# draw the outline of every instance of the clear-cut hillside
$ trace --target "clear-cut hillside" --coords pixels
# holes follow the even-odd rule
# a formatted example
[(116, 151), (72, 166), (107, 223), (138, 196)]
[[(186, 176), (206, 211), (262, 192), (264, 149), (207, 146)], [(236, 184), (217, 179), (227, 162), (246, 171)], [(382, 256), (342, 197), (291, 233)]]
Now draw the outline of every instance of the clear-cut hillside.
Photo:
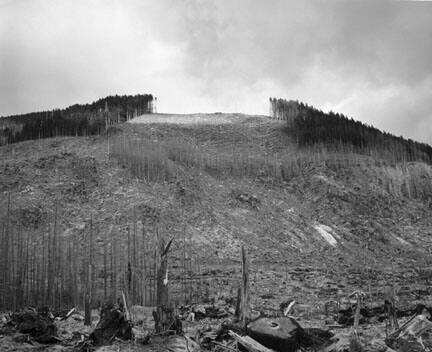
[[(429, 295), (428, 275), (431, 259), (428, 250), (432, 243), (431, 167), (423, 163), (396, 164), (350, 152), (333, 152), (317, 148), (299, 148), (283, 122), (260, 116), (220, 113), (185, 115), (154, 114), (140, 116), (127, 123), (111, 127), (106, 135), (97, 137), (71, 137), (24, 142), (0, 147), (0, 207), (3, 224), (8, 224), (11, 233), (27, 233), (36, 257), (40, 256), (47, 230), (52, 231), (55, 218), (60, 251), (70, 261), (58, 269), (57, 275), (69, 275), (69, 264), (79, 272), (84, 260), (90, 220), (94, 231), (95, 299), (103, 299), (105, 274), (111, 279), (115, 270), (117, 289), (121, 288), (129, 256), (136, 262), (133, 269), (137, 282), (142, 278), (143, 258), (151, 262), (157, 236), (174, 239), (174, 249), (170, 262), (170, 278), (173, 284), (172, 293), (181, 301), (192, 291), (182, 278), (193, 272), (193, 295), (235, 294), (240, 273), (240, 245), (246, 246), (251, 263), (252, 305), (257, 310), (275, 310), (283, 299), (293, 298), (309, 311), (326, 300), (360, 289), (370, 291), (374, 299), (381, 299), (387, 285), (397, 285), (401, 299)], [(103, 270), (106, 253), (116, 253), (115, 269)], [(78, 274), (76, 286), (78, 290), (83, 286)], [(8, 213), (7, 202), (9, 192), (11, 201)], [(152, 272), (146, 271), (148, 281)]]

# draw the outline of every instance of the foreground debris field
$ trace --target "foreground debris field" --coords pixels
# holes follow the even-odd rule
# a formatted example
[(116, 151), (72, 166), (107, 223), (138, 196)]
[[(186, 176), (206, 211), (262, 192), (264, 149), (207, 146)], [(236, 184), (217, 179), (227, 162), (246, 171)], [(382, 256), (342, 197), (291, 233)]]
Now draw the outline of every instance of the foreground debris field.
[[(170, 351), (174, 352), (191, 351), (238, 351), (262, 352), (275, 351), (283, 352), (308, 351), (338, 352), (351, 351), (426, 351), (432, 347), (432, 326), (430, 309), (420, 305), (411, 311), (398, 312), (398, 328), (390, 327), (387, 307), (361, 308), (358, 325), (353, 327), (355, 316), (355, 306), (327, 315), (325, 320), (315, 319), (307, 321), (297, 317), (284, 316), (283, 308), (278, 316), (270, 317), (255, 317), (244, 330), (242, 323), (232, 313), (235, 308), (222, 299), (215, 302), (184, 307), (180, 307), (177, 311), (182, 327), (180, 331), (169, 330), (162, 333), (155, 333), (151, 307), (132, 306), (127, 314), (123, 307), (104, 305), (100, 311), (93, 310), (91, 326), (85, 326), (83, 313), (76, 310), (68, 312), (52, 312), (46, 309), (36, 310), (30, 308), (19, 312), (2, 314), (0, 328), (0, 351)], [(293, 303), (289, 314), (299, 315)], [(360, 347), (353, 349), (356, 342)], [(125, 319), (131, 313), (130, 320)]]

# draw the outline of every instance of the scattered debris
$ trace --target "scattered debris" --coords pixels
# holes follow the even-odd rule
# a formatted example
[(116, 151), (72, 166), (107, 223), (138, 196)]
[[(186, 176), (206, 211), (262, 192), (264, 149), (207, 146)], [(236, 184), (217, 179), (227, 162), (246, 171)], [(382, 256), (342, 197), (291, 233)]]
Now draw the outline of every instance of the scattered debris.
[[(360, 309), (360, 314), (359, 321), (359, 325), (377, 322), (384, 322), (389, 318), (388, 313), (388, 304), (385, 300), (383, 304), (378, 306), (370, 307), (365, 306)], [(354, 324), (354, 317), (356, 306), (356, 304), (345, 309), (340, 309), (338, 323), (344, 326), (349, 326)], [(411, 317), (414, 315), (422, 314), (423, 311), (427, 311), (430, 316), (432, 308), (429, 308), (422, 304), (418, 304), (414, 309), (401, 310), (395, 309), (396, 318)]]
[(432, 340), (429, 335), (432, 331), (432, 322), (425, 315), (421, 314), (410, 318), (405, 324), (390, 335), (386, 340), (387, 345), (399, 351), (426, 351), (432, 349)]
[(261, 201), (256, 197), (252, 195), (246, 193), (239, 190), (234, 190), (231, 192), (231, 196), (236, 200), (241, 203), (248, 205), (250, 208), (255, 209), (261, 204)]
[(52, 343), (59, 342), (60, 340), (57, 336), (57, 329), (52, 318), (47, 315), (44, 315), (31, 309), (28, 309), (23, 311), (14, 313), (10, 316), (10, 320), (6, 323), (17, 331), (21, 333), (30, 335), (34, 340), (38, 342), (47, 344)]

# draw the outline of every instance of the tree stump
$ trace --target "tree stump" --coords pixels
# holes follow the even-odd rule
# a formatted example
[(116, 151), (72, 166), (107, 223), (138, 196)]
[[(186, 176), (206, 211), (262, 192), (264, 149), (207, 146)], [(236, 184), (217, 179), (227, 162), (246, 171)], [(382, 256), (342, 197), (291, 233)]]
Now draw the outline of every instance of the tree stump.
[(94, 345), (100, 345), (107, 344), (114, 340), (117, 337), (123, 340), (130, 340), (132, 337), (132, 324), (126, 318), (125, 314), (117, 307), (111, 304), (105, 304), (101, 310), (101, 314), (100, 319), (96, 327), (92, 333), (91, 332), (90, 339), (93, 341)]

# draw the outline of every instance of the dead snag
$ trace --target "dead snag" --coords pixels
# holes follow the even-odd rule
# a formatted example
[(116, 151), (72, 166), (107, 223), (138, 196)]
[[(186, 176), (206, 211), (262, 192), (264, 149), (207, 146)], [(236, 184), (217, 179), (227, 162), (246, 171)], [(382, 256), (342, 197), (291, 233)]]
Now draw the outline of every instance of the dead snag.
[(172, 238), (165, 247), (164, 240), (161, 241), (160, 258), (160, 265), (157, 271), (157, 288), (156, 303), (157, 307), (153, 314), (155, 322), (155, 327), (156, 333), (161, 333), (170, 330), (174, 330), (178, 333), (182, 331), (181, 323), (177, 317), (176, 317), (174, 308), (169, 304), (168, 287), (168, 253), (173, 240)]
[(246, 329), (249, 317), (249, 275), (248, 264), (246, 256), (246, 251), (243, 245), (241, 249), (242, 259), (242, 283), (241, 288), (240, 311), (240, 317), (243, 323), (244, 328)]
[(88, 260), (87, 275), (86, 289), (85, 298), (85, 320), (84, 325), (91, 326), (91, 312), (92, 290), (92, 268), (93, 262), (92, 264), (93, 244), (93, 222), (91, 216), (90, 220), (90, 224), (89, 239), (88, 247), (87, 262)]

